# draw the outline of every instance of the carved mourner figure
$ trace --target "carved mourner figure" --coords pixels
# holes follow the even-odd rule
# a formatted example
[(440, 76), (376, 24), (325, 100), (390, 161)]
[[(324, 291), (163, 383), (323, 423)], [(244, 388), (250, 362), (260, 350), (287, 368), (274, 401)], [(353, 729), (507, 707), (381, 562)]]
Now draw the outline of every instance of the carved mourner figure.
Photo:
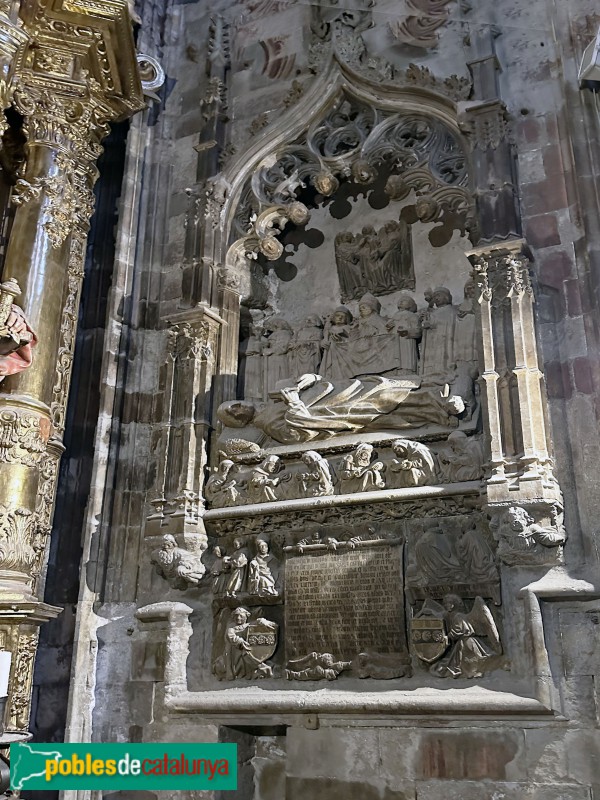
[(344, 457), (340, 473), (341, 479), (341, 493), (365, 492), (385, 488), (385, 481), (382, 474), (385, 469), (383, 461), (372, 460), (374, 456), (374, 449), (372, 445), (365, 443), (360, 443), (354, 452)]
[(399, 370), (401, 374), (416, 374), (418, 366), (417, 342), (421, 337), (422, 332), (416, 302), (410, 294), (403, 292), (397, 302), (398, 311), (388, 322), (386, 326), (388, 331), (394, 331), (398, 334), (399, 362)]
[(272, 502), (278, 500), (276, 490), (282, 479), (275, 474), (281, 469), (281, 461), (276, 455), (270, 455), (260, 465), (254, 469), (248, 483), (248, 489), (247, 493), (248, 499), (251, 503), (255, 503)]
[(359, 255), (353, 234), (348, 231), (337, 234), (334, 242), (335, 248), (335, 256), (337, 267), (342, 301), (346, 302), (359, 296), (367, 290), (362, 271), (362, 261)]
[(263, 539), (258, 539), (256, 545), (257, 549), (257, 553), (254, 558), (250, 561), (248, 577), (248, 588), (250, 593), (259, 596), (270, 595), (277, 596), (279, 593), (277, 587), (279, 576), (279, 568), (277, 559), (269, 553), (269, 547), (268, 542)]
[(213, 561), (210, 570), (210, 576), (212, 579), (212, 590), (214, 595), (221, 595), (225, 593), (227, 586), (231, 564), (228, 558), (224, 554), (220, 546), (213, 547)]
[(442, 479), (448, 482), (456, 482), (476, 480), (483, 476), (484, 455), (481, 440), (473, 437), (468, 437), (463, 431), (453, 431), (448, 437), (447, 442), (448, 446), (441, 450), (438, 457)]
[[(454, 418), (465, 410), (461, 397), (448, 395), (448, 387), (441, 391), (437, 388), (419, 390), (419, 380), (398, 379), (394, 380), (375, 376), (334, 384), (313, 374), (303, 376), (296, 382), (283, 382), (273, 400), (257, 412), (252, 403), (240, 401), (225, 403), (219, 407), (218, 416), (225, 425), (233, 425), (237, 420), (228, 420), (232, 413), (238, 414), (238, 407), (244, 407), (246, 425), (252, 424), (275, 440), (286, 444), (328, 438), (341, 433), (357, 432), (363, 430), (399, 430), (431, 424), (454, 428), (458, 423)], [(252, 437), (257, 435), (249, 428)]]
[(241, 495), (240, 488), (237, 484), (233, 476), (236, 471), (236, 467), (233, 461), (226, 459), (220, 462), (216, 473), (210, 476), (206, 484), (205, 491), (207, 500), (217, 507), (227, 507), (236, 505), (240, 501)]
[(435, 466), (432, 454), (426, 446), (417, 442), (401, 439), (392, 442), (392, 449), (397, 457), (390, 462), (390, 471), (396, 475), (392, 486), (396, 488), (404, 488), (425, 485), (431, 481), (434, 475)]
[(264, 399), (264, 378), (263, 357), (262, 353), (263, 345), (260, 334), (255, 325), (250, 325), (248, 338), (243, 345), (242, 353), (243, 359), (243, 375), (244, 379), (243, 392), (243, 396), (250, 399), (256, 399), (260, 400)]
[[(238, 679), (264, 678), (272, 676), (272, 667), (264, 662), (275, 651), (278, 627), (276, 623), (263, 618), (259, 618), (253, 622), (249, 621), (251, 616), (249, 611), (242, 607), (238, 607), (231, 613), (231, 618), (226, 627), (224, 639), (223, 653), (214, 662), (214, 672), (219, 679), (233, 680)], [(251, 629), (256, 626), (256, 632)]]
[(316, 497), (334, 495), (334, 484), (330, 465), (326, 459), (321, 456), (317, 451), (309, 450), (304, 453), (302, 457), (304, 464), (308, 467), (308, 471), (302, 471), (297, 476), (300, 483), (301, 491), (303, 497)]

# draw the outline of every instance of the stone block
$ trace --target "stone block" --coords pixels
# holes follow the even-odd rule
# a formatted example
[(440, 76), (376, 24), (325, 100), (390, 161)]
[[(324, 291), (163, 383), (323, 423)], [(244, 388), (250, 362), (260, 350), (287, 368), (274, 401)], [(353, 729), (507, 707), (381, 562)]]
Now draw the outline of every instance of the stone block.
[(558, 221), (556, 215), (549, 213), (543, 215), (532, 217), (527, 220), (525, 230), (528, 243), (532, 248), (543, 248), (553, 246), (560, 245), (561, 241), (558, 225)]
[(507, 783), (475, 781), (470, 782), (464, 781), (432, 781), (417, 784), (416, 800), (590, 800), (590, 788), (572, 784), (562, 784), (558, 785), (519, 783), (505, 782)]
[(415, 800), (416, 795), (413, 786), (409, 785), (403, 788), (387, 788), (381, 789), (369, 782), (352, 782), (341, 780), (325, 778), (301, 778), (287, 777), (286, 786), (285, 800)]
[(514, 780), (526, 777), (526, 767), (523, 758), (523, 737), (519, 731), (493, 731), (477, 729), (467, 730), (463, 729), (457, 730), (433, 731), (422, 731), (419, 749), (417, 777), (422, 780), (437, 779), (464, 780)]
[(340, 779), (369, 781), (379, 777), (379, 744), (376, 730), (325, 728), (313, 731), (292, 727), (288, 732), (287, 741), (288, 757), (287, 772), (289, 776)]

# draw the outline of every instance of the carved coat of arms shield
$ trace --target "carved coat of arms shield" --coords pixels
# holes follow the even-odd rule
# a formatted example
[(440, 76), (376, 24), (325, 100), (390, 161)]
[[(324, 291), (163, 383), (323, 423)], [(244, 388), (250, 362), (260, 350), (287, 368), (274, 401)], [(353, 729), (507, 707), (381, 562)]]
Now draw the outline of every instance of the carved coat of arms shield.
[(449, 642), (446, 632), (445, 621), (440, 618), (427, 618), (413, 618), (411, 622), (411, 639), (414, 650), (420, 659), (427, 663), (432, 663), (441, 657), (447, 649)]
[(267, 626), (260, 619), (249, 622), (246, 639), (251, 648), (250, 652), (259, 662), (264, 662), (274, 654), (277, 646), (277, 630)]

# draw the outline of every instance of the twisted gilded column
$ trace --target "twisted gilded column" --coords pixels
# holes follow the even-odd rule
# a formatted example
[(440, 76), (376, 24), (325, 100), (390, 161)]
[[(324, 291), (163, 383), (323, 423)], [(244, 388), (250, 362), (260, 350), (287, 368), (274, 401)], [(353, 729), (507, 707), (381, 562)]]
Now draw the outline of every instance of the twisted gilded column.
[[(6, 378), (0, 386), (0, 648), (12, 650), (13, 658), (9, 703), (11, 724), (19, 729), (28, 725), (32, 671), (40, 623), (61, 611), (41, 602), (47, 544), (51, 526), (70, 378), (85, 254), (85, 242), (94, 205), (93, 189), (97, 174), (96, 162), (110, 121), (124, 119), (144, 106), (126, 0), (22, 0), (20, 7), (23, 30), (35, 43), (16, 72), (10, 91), (15, 107), (23, 117), (28, 149), (25, 168), (13, 191), (15, 214), (5, 258), (3, 277), (17, 279), (23, 294), (18, 300), (38, 338), (32, 366), (23, 373)], [(8, 4), (0, 0), (0, 13)], [(3, 54), (0, 43), (0, 67)]]

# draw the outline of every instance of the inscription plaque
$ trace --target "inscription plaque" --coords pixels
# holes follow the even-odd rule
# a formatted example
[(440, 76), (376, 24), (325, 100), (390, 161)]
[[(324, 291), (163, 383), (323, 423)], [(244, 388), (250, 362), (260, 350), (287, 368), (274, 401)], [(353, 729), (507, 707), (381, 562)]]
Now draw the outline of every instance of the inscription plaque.
[(407, 651), (406, 638), (402, 565), (402, 545), (384, 544), (331, 553), (311, 553), (287, 558), (285, 565), (286, 597), (285, 606), (285, 638), (287, 659), (301, 657), (311, 652), (330, 653), (337, 659), (351, 660), (359, 653), (366, 651), (381, 653), (397, 653)]

